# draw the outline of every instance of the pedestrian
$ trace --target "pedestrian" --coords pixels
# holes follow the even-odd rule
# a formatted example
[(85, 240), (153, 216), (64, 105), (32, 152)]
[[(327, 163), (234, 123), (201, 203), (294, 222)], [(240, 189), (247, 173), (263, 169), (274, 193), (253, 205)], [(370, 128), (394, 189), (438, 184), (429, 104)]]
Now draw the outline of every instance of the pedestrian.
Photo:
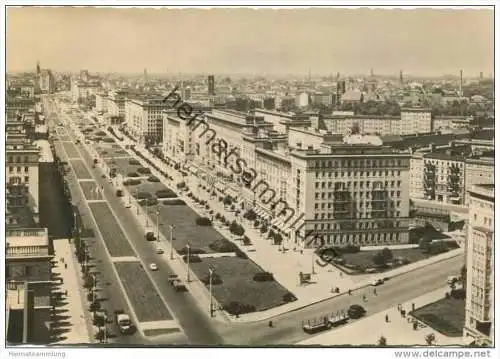
[(63, 264), (65, 265), (65, 269), (67, 269), (67, 263)]
[(67, 289), (66, 291), (65, 289), (65, 295), (67, 298), (68, 293)]
[(389, 318), (387, 314), (385, 316), (385, 322), (388, 323), (389, 322)]
[(351, 296), (351, 289), (348, 289), (348, 295)]

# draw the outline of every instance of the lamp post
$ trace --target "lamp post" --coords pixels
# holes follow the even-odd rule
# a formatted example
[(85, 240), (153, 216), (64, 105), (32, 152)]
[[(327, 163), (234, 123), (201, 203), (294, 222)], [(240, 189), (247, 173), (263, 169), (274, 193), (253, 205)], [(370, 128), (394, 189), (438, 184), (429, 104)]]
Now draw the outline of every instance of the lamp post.
[(189, 268), (190, 262), (190, 248), (189, 244), (186, 244), (187, 252), (187, 281), (189, 284), (190, 280), (190, 272)]
[(146, 205), (146, 227), (149, 227), (149, 207), (150, 206)]
[(311, 258), (312, 270), (312, 274), (316, 274), (315, 272), (314, 257), (314, 249), (311, 254)]
[(139, 204), (138, 193), (138, 189), (135, 190), (136, 196), (136, 201), (137, 215), (139, 215)]
[(210, 315), (212, 318), (213, 316), (213, 302), (212, 289), (212, 285), (213, 269), (209, 266), (208, 270), (209, 272), (209, 285), (210, 305), (209, 309)]
[(160, 215), (158, 208), (156, 211), (156, 234), (157, 238), (156, 236), (158, 242), (160, 241), (159, 236), (159, 213)]
[(105, 345), (107, 342), (107, 314), (105, 311), (104, 316), (104, 336), (103, 341)]
[(175, 227), (174, 225), (169, 225), (170, 233), (170, 259), (172, 260), (174, 259), (173, 254), (173, 231)]

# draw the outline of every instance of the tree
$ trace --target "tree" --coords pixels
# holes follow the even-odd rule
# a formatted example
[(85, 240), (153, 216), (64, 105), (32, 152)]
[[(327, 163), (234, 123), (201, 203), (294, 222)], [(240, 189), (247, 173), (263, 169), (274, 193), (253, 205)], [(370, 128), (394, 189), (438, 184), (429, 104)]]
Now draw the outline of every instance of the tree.
[(263, 235), (264, 234), (266, 233), (268, 229), (266, 224), (263, 224), (260, 229), (260, 231)]
[(387, 339), (383, 336), (381, 336), (378, 340), (378, 346), (383, 347), (387, 346)]
[(436, 196), (436, 179), (437, 181), (436, 172), (436, 165), (435, 165), (430, 162), (425, 162), (424, 169), (424, 189), (425, 195), (427, 199), (434, 200)]
[(392, 251), (388, 248), (387, 247), (382, 249), (381, 254), (385, 260), (386, 262), (391, 260), (393, 259), (393, 255)]
[(461, 269), (461, 279), (462, 285), (464, 289), (465, 290), (466, 290), (467, 284), (467, 269), (466, 265), (463, 265)]
[(431, 333), (425, 336), (425, 340), (427, 344), (427, 345), (432, 346), (434, 343), (436, 339), (434, 333)]

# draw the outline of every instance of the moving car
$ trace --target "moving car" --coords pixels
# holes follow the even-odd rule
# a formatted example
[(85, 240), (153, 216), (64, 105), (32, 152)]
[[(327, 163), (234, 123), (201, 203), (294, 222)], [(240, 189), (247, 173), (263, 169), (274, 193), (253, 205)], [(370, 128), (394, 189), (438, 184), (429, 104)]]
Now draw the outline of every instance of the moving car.
[(129, 316), (122, 310), (115, 310), (114, 315), (115, 313), (115, 321), (119, 329), (120, 333), (125, 334), (131, 334), (133, 331), (133, 325), (131, 321)]
[(156, 253), (159, 254), (163, 254), (164, 252), (165, 251), (161, 248), (157, 247), (156, 249)]
[(154, 230), (148, 229), (146, 229), (145, 232), (145, 237), (147, 241), (155, 241), (156, 239), (155, 235), (153, 231)]
[(152, 271), (157, 271), (158, 269), (158, 267), (156, 263), (150, 263), (149, 265), (149, 269)]
[(379, 278), (375, 280), (374, 280), (371, 285), (373, 286), (377, 286), (382, 284), (384, 283), (384, 279), (380, 278)]

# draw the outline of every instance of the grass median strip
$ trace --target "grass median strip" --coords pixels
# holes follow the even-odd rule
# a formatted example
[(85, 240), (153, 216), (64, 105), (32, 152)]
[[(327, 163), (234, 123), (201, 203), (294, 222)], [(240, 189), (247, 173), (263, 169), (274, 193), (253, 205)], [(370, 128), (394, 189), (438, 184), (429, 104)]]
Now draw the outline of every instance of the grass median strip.
[(94, 217), (100, 232), (111, 257), (117, 257), (136, 256), (126, 237), (115, 218), (108, 204), (106, 203), (89, 203), (89, 206)]
[(75, 173), (77, 178), (82, 180), (85, 179), (92, 179), (92, 177), (89, 171), (82, 160), (70, 160), (71, 166), (73, 169)]
[(166, 320), (172, 320), (173, 318), (171, 314), (165, 305), (155, 288), (142, 265), (137, 262), (118, 262), (114, 264), (127, 295), (133, 307), (135, 313), (139, 322), (146, 322)]
[(69, 158), (80, 158), (80, 156), (74, 144), (70, 142), (62, 142), (63, 146)]

